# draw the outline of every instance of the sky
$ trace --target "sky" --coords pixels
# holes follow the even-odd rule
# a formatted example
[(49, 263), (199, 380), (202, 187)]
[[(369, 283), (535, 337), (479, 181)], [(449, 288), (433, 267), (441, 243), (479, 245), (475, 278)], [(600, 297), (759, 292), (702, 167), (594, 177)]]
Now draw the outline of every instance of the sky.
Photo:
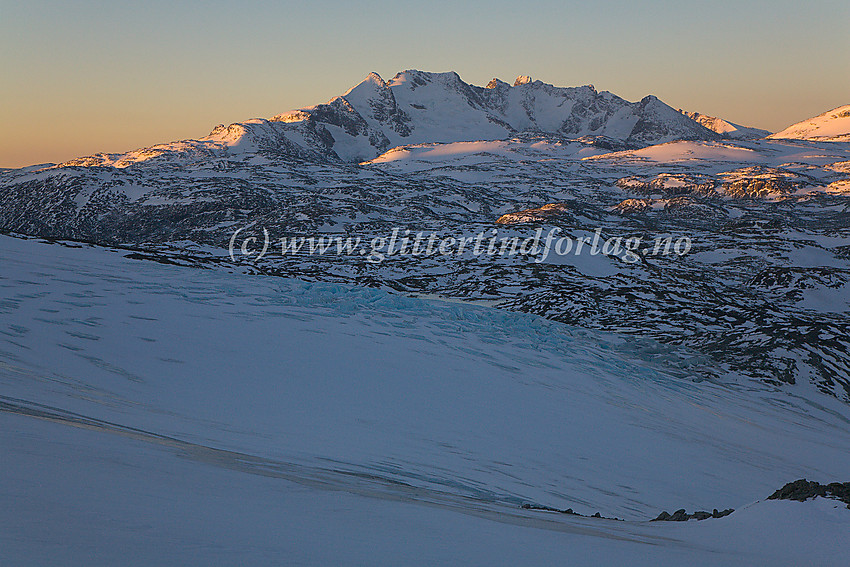
[(53, 2), (0, 0), (0, 168), (61, 161), (98, 152), (122, 152), (161, 142), (205, 136), (216, 124), (270, 116), (292, 109), (322, 103), (348, 90), (374, 70), (387, 80), (402, 70), (455, 71), (467, 82), (484, 86), (494, 76), (509, 82), (522, 73), (558, 86), (593, 85), (633, 101), (653, 93), (667, 104), (774, 131), (850, 102), (850, 1), (649, 1), (625, 3), (605, 1), (413, 1), (197, 2), (190, 0), (178, 2)]

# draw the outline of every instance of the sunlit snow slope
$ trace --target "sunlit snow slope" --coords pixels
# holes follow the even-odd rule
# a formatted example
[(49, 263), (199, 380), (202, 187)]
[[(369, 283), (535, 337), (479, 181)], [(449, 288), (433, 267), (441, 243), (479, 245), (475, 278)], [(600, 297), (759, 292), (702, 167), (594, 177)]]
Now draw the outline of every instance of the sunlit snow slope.
[(792, 125), (770, 137), (774, 138), (787, 138), (813, 140), (850, 141), (850, 105), (844, 105), (817, 116)]

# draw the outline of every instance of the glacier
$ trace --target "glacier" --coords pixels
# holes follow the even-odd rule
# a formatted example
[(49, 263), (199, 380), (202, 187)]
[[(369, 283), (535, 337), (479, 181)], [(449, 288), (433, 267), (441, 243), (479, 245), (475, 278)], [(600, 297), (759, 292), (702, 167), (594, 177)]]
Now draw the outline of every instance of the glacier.
[[(575, 564), (593, 564), (629, 556), (636, 565), (699, 556), (705, 564), (787, 564), (794, 559), (832, 561), (849, 519), (827, 499), (807, 503), (757, 502), (788, 480), (799, 477), (837, 479), (849, 468), (848, 406), (815, 390), (790, 391), (741, 380), (722, 383), (695, 379), (693, 369), (707, 363), (697, 353), (487, 307), (396, 295), (374, 289), (236, 273), (225, 267), (202, 269), (143, 261), (122, 250), (4, 236), (0, 248), (3, 328), (0, 337), (0, 417), (4, 421), (2, 485), (16, 490), (0, 492), (0, 546), (20, 565), (87, 556), (85, 564), (218, 563), (245, 554), (268, 561), (323, 562), (345, 557), (377, 564), (467, 560), (471, 563), (543, 562), (567, 554)], [(736, 508), (732, 517), (685, 526), (648, 522), (660, 509)], [(615, 521), (522, 509), (523, 504), (572, 509), (586, 516), (599, 512)], [(471, 539), (437, 545), (441, 532)], [(746, 534), (768, 540), (752, 545)]]

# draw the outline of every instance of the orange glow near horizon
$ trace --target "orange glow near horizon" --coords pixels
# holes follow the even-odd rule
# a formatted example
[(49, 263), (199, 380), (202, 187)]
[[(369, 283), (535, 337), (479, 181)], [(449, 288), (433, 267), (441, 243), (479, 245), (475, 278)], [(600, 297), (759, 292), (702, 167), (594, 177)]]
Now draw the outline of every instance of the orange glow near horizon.
[[(373, 3), (367, 12), (343, 2), (324, 1), (293, 19), (291, 7), (250, 5), (237, 7), (224, 2), (130, 5), (45, 2), (0, 4), (0, 82), (2, 86), (0, 168), (63, 161), (100, 152), (119, 153), (158, 143), (205, 136), (217, 124), (266, 117), (328, 100), (347, 91), (376, 69), (386, 80), (401, 70), (457, 71), (466, 82), (484, 86), (495, 76), (509, 82), (521, 74), (561, 86), (593, 85), (633, 101), (652, 93), (669, 105), (772, 131), (850, 102), (850, 36), (842, 27), (850, 18), (850, 4), (826, 1), (833, 16), (813, 27), (802, 25), (816, 8), (787, 0), (753, 5), (649, 2), (626, 6), (602, 0), (594, 4), (545, 1), (536, 10), (506, 2), (436, 3), (426, 6), (403, 0)], [(452, 11), (451, 21), (438, 17), (446, 10)], [(793, 30), (794, 41), (786, 41), (788, 30)]]

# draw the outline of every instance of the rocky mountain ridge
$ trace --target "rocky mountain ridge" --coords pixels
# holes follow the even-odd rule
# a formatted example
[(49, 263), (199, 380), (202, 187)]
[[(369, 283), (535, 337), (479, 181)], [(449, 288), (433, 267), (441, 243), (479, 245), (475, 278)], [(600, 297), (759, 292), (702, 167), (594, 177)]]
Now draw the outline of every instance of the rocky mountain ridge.
[(270, 158), (295, 158), (321, 162), (356, 163), (372, 159), (394, 147), (412, 144), (506, 139), (519, 133), (530, 132), (571, 139), (585, 137), (609, 140), (623, 147), (637, 148), (676, 140), (718, 140), (720, 135), (678, 112), (651, 95), (634, 104), (606, 91), (599, 92), (591, 85), (579, 87), (557, 87), (529, 77), (519, 77), (512, 85), (494, 78), (485, 88), (467, 84), (455, 72), (437, 73), (409, 70), (398, 74), (386, 83), (376, 72), (345, 93), (325, 103), (280, 114), (268, 119), (255, 119), (216, 127), (204, 138), (158, 145), (124, 154), (101, 154), (73, 160), (65, 165), (98, 165), (122, 167), (140, 161), (180, 156), (188, 160), (235, 153), (258, 152)]

